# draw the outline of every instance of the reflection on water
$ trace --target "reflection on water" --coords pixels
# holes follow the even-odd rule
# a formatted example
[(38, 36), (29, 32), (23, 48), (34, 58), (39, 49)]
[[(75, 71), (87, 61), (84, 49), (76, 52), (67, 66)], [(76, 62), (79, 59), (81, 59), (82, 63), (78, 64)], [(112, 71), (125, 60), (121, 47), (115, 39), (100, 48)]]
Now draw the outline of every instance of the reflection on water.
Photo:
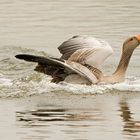
[[(102, 95), (95, 97), (91, 98), (90, 96), (83, 98), (79, 97), (80, 101), (77, 100), (78, 97), (70, 96), (73, 99), (69, 100), (67, 97), (53, 97), (55, 103), (50, 105), (53, 101), (47, 103), (48, 99), (43, 97), (45, 99), (39, 98), (41, 99), (33, 99), (36, 105), (30, 109), (30, 108), (23, 109), (16, 112), (16, 124), (18, 129), (17, 133), (19, 137), (24, 137), (24, 139), (34, 139), (39, 140), (39, 138), (45, 139), (49, 137), (49, 140), (57, 139), (78, 140), (91, 140), (95, 137), (101, 140), (112, 138), (115, 140), (122, 139), (135, 139), (139, 138), (140, 134), (140, 115), (137, 114), (140, 110), (132, 111), (131, 108), (137, 107), (130, 102), (136, 103), (136, 105), (140, 105), (139, 101), (135, 99), (138, 98), (133, 96), (132, 95), (132, 99), (126, 99), (126, 95), (118, 97), (118, 96), (111, 95), (107, 96)], [(38, 100), (43, 103), (42, 105), (38, 104)], [(74, 103), (70, 105), (69, 104), (72, 100)], [(108, 101), (111, 104), (107, 105)], [(58, 100), (54, 99), (58, 98)], [(83, 103), (81, 106), (81, 102)], [(135, 118), (137, 115), (137, 119)]]
[[(31, 111), (27, 111), (19, 112), (16, 113), (17, 121), (21, 123), (16, 123), (22, 127), (23, 127), (29, 130), (30, 127), (31, 129), (29, 135), (26, 132), (25, 139), (32, 138), (38, 139), (38, 135), (40, 135), (40, 139), (41, 138), (57, 139), (57, 135), (58, 137), (58, 139), (64, 139), (65, 136), (68, 140), (80, 139), (86, 140), (90, 139), (90, 136), (92, 138), (92, 128), (93, 128), (99, 125), (98, 123), (100, 123), (101, 127), (103, 125), (104, 119), (100, 111), (98, 110), (86, 109), (57, 109), (57, 105), (56, 108), (50, 109), (43, 109)], [(88, 136), (86, 139), (86, 135)], [(24, 131), (23, 128), (22, 131)]]
[(93, 111), (91, 110), (84, 110), (86, 111), (82, 110), (81, 111), (79, 110), (73, 110), (74, 112), (69, 111), (71, 110), (61, 109), (42, 109), (40, 110), (31, 111), (23, 112), (17, 112), (16, 115), (18, 119), (18, 121), (25, 121), (29, 122), (34, 121), (32, 122), (37, 121), (79, 121), (86, 120), (84, 121), (89, 120), (89, 121), (91, 120), (98, 121), (96, 120), (102, 120), (103, 118), (101, 119), (101, 113), (99, 118), (99, 115), (98, 117), (93, 115)]
[(121, 101), (120, 104), (121, 117), (122, 117), (124, 123), (123, 130), (125, 135), (138, 136), (136, 135), (140, 134), (140, 120), (136, 120), (132, 117), (133, 113), (131, 111), (127, 102), (125, 101)]

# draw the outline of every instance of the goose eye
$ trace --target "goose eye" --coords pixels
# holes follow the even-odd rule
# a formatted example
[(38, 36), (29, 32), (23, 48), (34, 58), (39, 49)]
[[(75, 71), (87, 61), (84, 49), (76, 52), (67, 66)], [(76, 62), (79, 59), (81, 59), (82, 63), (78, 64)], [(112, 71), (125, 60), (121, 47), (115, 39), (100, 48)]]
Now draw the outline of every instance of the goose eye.
[(130, 41), (133, 41), (133, 38), (131, 38)]

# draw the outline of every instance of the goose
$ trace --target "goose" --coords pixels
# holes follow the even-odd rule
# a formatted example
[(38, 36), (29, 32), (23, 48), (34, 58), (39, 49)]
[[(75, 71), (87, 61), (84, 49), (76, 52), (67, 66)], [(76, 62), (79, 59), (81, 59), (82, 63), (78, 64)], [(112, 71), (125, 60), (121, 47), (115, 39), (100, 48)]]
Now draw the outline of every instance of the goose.
[(58, 83), (64, 81), (68, 83), (77, 84), (84, 84), (89, 85), (96, 84), (100, 83), (111, 84), (122, 82), (125, 80), (125, 74), (128, 67), (129, 62), (134, 50), (139, 46), (140, 42), (140, 35), (136, 35), (129, 38), (125, 40), (123, 44), (121, 57), (118, 65), (114, 73), (108, 76), (104, 75), (102, 72), (102, 66), (104, 62), (113, 52), (113, 50), (111, 46), (105, 41), (90, 36), (84, 35), (77, 35), (79, 36), (74, 36), (61, 44), (58, 48), (58, 49), (62, 55), (60, 58), (50, 57), (37, 56), (28, 54), (18, 54), (15, 56), (16, 58), (26, 60), (24, 61), (34, 62), (38, 63), (34, 70), (51, 76), (52, 78), (51, 82)]

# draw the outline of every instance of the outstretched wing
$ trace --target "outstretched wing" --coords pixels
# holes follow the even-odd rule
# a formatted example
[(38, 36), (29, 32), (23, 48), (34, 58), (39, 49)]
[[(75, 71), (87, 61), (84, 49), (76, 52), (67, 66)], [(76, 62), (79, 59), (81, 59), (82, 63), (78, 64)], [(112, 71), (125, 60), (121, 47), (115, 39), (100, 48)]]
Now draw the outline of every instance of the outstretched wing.
[(82, 36), (75, 36), (71, 38), (63, 43), (58, 47), (59, 50), (62, 55), (62, 59), (68, 60), (80, 63), (81, 64), (87, 64), (99, 69), (101, 69), (100, 68), (102, 64), (106, 59), (109, 56), (113, 53), (113, 51), (111, 47), (107, 42), (91, 37), (84, 35)]
[[(63, 66), (60, 65), (62, 64), (57, 62), (57, 59), (54, 58), (53, 60), (53, 58), (38, 56), (26, 54), (19, 54), (15, 56), (16, 58), (26, 60), (24, 61), (33, 62), (39, 63), (38, 64), (34, 70), (38, 72), (45, 73), (43, 74), (51, 75), (53, 78), (54, 73), (59, 70), (59, 74), (62, 73), (63, 73)], [(59, 60), (61, 63), (61, 61), (64, 62), (64, 60), (59, 59)], [(69, 71), (67, 68), (67, 73), (69, 73)]]
[(22, 59), (26, 61), (33, 62), (37, 62), (38, 64), (38, 65), (35, 69), (36, 71), (46, 73), (44, 74), (50, 75), (54, 78), (56, 76), (58, 76), (60, 79), (60, 81), (63, 81), (67, 75), (71, 74), (75, 74), (74, 73), (79, 75), (87, 79), (91, 83), (97, 83), (98, 80), (97, 79), (92, 73), (89, 69), (82, 65), (76, 62), (73, 62), (56, 58), (47, 57), (37, 56), (25, 54), (21, 54), (14, 56), (19, 59)]

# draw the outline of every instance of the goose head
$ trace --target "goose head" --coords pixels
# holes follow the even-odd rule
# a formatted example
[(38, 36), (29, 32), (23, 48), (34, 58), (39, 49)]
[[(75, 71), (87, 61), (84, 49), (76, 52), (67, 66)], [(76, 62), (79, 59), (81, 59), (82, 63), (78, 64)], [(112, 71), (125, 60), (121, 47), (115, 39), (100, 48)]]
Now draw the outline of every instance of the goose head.
[(140, 42), (140, 35), (136, 35), (136, 36), (131, 37), (126, 40), (123, 45), (123, 52), (125, 52), (127, 50), (131, 50), (132, 51), (139, 46)]

